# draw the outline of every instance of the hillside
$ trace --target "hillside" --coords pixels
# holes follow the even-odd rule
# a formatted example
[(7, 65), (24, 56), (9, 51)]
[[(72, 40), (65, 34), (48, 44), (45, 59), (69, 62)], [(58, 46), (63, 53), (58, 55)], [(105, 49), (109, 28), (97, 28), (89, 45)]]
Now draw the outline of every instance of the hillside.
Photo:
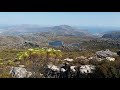
[(26, 35), (10, 36), (6, 36), (0, 35), (0, 50), (3, 49), (18, 48), (24, 48), (37, 46), (37, 47), (46, 45), (46, 42), (48, 42), (46, 38), (42, 36), (38, 36)]
[(109, 32), (103, 35), (102, 38), (107, 38), (116, 39), (120, 39), (120, 31), (111, 31), (113, 32)]
[(52, 32), (56, 34), (56, 35), (63, 36), (82, 36), (80, 37), (84, 36), (89, 35), (91, 34), (89, 33), (85, 30), (80, 29), (76, 28), (66, 25), (61, 25), (59, 26), (54, 26), (51, 31)]

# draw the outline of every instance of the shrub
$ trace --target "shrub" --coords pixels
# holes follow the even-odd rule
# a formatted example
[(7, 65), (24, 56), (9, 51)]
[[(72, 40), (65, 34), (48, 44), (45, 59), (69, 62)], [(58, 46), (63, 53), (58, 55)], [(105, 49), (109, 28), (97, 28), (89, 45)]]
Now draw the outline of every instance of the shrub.
[(56, 50), (51, 48), (36, 48), (34, 49), (29, 49), (24, 52), (21, 52), (17, 54), (18, 60), (23, 60), (27, 58), (28, 59), (32, 58), (33, 57), (46, 58), (48, 59), (50, 57), (57, 59), (55, 58), (61, 58), (62, 56), (62, 52), (60, 50)]

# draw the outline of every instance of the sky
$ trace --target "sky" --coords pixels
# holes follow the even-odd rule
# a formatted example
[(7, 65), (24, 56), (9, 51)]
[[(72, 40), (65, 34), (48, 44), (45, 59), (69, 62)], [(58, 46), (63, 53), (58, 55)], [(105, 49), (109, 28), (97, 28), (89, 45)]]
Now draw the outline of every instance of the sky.
[(47, 25), (62, 25), (67, 24), (65, 25), (80, 26), (111, 26), (120, 27), (120, 12), (0, 12), (0, 24), (29, 24)]

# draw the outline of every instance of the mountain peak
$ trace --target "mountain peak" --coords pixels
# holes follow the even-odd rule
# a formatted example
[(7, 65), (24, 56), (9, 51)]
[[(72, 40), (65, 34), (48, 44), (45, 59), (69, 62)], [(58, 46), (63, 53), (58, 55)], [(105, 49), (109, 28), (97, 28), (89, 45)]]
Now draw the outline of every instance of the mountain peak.
[(68, 25), (62, 25), (58, 26), (54, 26), (53, 29), (58, 30), (62, 30), (67, 31), (65, 30), (69, 31), (73, 30), (74, 32), (74, 28)]
[(60, 25), (60, 27), (70, 27), (73, 28), (71, 26), (67, 25)]

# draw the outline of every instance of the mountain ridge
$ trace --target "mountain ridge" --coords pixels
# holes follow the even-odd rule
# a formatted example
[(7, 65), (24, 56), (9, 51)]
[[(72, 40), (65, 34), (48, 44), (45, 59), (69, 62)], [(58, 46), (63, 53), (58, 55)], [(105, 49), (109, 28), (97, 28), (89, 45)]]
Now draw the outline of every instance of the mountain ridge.
[(37, 26), (37, 28), (35, 24), (35, 26), (33, 25), (34, 26), (26, 25), (17, 25), (19, 26), (15, 26), (11, 27), (13, 26), (7, 28), (7, 29), (4, 30), (6, 31), (2, 30), (1, 34), (6, 35), (23, 35), (21, 34), (25, 35), (23, 34), (36, 33), (49, 32), (50, 34), (53, 33), (56, 35), (67, 35), (70, 36), (68, 35), (72, 36), (70, 35), (77, 36), (81, 36), (88, 35), (90, 34), (86, 31), (82, 29), (83, 30), (75, 28), (74, 28), (68, 25), (62, 25), (50, 27), (45, 27)]
[(101, 37), (103, 38), (107, 38), (116, 39), (120, 39), (120, 31), (116, 30), (117, 31), (111, 31), (106, 33)]

